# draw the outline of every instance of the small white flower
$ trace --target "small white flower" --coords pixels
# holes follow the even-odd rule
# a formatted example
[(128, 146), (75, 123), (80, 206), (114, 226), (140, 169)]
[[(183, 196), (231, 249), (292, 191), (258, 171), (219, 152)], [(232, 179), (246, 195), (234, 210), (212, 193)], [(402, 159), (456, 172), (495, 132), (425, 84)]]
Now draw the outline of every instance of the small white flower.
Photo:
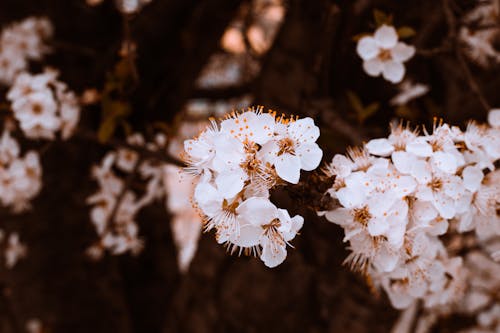
[(271, 268), (275, 267), (283, 262), (287, 255), (286, 246), (290, 240), (292, 240), (303, 225), (303, 218), (298, 215), (291, 218), (286, 210), (276, 208), (268, 199), (264, 198), (253, 197), (241, 203), (237, 210), (242, 223), (240, 238), (236, 240), (235, 244), (239, 246), (250, 247), (260, 244), (262, 247), (261, 259), (267, 266)]
[(415, 48), (402, 42), (398, 42), (398, 38), (396, 30), (391, 26), (383, 25), (375, 31), (374, 36), (367, 36), (360, 39), (357, 45), (357, 53), (363, 60), (363, 67), (366, 73), (371, 76), (379, 76), (381, 73), (385, 79), (393, 83), (398, 83), (403, 79), (405, 72), (405, 68), (403, 63), (410, 59), (415, 53)]
[(300, 178), (300, 170), (311, 171), (318, 167), (322, 157), (322, 151), (315, 142), (319, 136), (319, 129), (311, 118), (304, 118), (299, 120), (290, 122), (286, 127), (283, 132), (278, 134), (275, 139), (269, 142), (262, 147), (262, 158), (268, 162), (275, 166), (278, 176), (284, 180), (297, 185)]

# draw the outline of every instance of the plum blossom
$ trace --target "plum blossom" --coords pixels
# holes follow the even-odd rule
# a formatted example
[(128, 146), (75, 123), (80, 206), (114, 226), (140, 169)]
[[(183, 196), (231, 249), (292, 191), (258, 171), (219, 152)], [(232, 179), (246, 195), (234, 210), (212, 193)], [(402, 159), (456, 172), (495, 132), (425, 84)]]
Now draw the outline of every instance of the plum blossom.
[[(478, 244), (495, 241), (500, 234), (500, 189), (498, 185), (500, 174), (496, 168), (500, 155), (498, 151), (500, 137), (498, 110), (492, 110), (488, 116), (488, 124), (469, 123), (465, 131), (441, 122), (435, 122), (431, 134), (424, 129), (423, 134), (401, 125), (392, 127), (389, 137), (370, 140), (362, 148), (350, 149), (347, 155), (335, 155), (331, 163), (325, 167), (325, 175), (333, 180), (333, 184), (327, 192), (339, 207), (318, 214), (343, 228), (345, 235), (344, 241), (349, 242), (351, 252), (345, 261), (351, 268), (365, 275), (377, 286), (386, 291), (393, 306), (399, 309), (409, 308), (419, 300), (423, 301), (424, 309), (446, 313), (459, 307), (463, 298), (470, 297), (469, 262), (464, 263), (461, 257), (454, 255), (439, 238), (443, 234), (475, 232)], [(469, 301), (477, 303), (483, 301), (483, 295)], [(500, 244), (490, 252), (497, 253)]]
[[(87, 198), (87, 204), (91, 205), (90, 219), (99, 238), (100, 239), (87, 249), (87, 254), (92, 258), (97, 260), (101, 258), (106, 250), (115, 256), (129, 252), (136, 256), (143, 250), (143, 241), (139, 234), (139, 227), (136, 221), (136, 215), (142, 208), (156, 200), (163, 197), (164, 193), (163, 180), (163, 165), (154, 165), (153, 161), (140, 159), (136, 152), (127, 148), (121, 148), (116, 151), (107, 152), (99, 165), (94, 165), (91, 172), (92, 178), (96, 180), (99, 187), (97, 191)], [(146, 142), (140, 134), (133, 134), (127, 138), (128, 144), (153, 151), (165, 148), (165, 139), (161, 136), (157, 136), (154, 142)], [(131, 177), (137, 177), (145, 182), (144, 192), (139, 194), (128, 188), (127, 181), (120, 176), (118, 172), (123, 172)]]
[(403, 79), (405, 72), (404, 62), (408, 61), (415, 53), (415, 48), (402, 42), (398, 42), (398, 36), (395, 28), (384, 24), (377, 29), (373, 36), (365, 36), (358, 41), (357, 48), (357, 52), (363, 61), (363, 68), (368, 75), (373, 76), (378, 76), (381, 74), (387, 80), (393, 83), (399, 83)]
[(20, 126), (27, 138), (36, 139), (40, 138), (54, 140), (56, 131), (61, 131), (61, 137), (65, 139), (69, 138), (73, 133), (77, 125), (79, 119), (80, 111), (76, 96), (73, 92), (68, 89), (66, 84), (57, 80), (58, 72), (47, 68), (43, 73), (37, 75), (33, 75), (26, 73), (19, 74), (7, 95), (7, 98), (11, 103), (14, 116), (19, 122)]
[(45, 18), (40, 18), (30, 17), (20, 22), (12, 24), (4, 29), (0, 35), (0, 83), (7, 85), (12, 84), (18, 74), (27, 69), (29, 60), (39, 60), (51, 50), (46, 43), (53, 33), (53, 28), (51, 22)]
[(20, 212), (25, 210), (30, 207), (29, 202), (33, 198), (41, 191), (41, 176), (42, 172), (38, 153), (34, 151), (29, 151), (22, 157), (19, 145), (15, 139), (13, 138), (8, 130), (4, 130), (0, 142), (0, 203), (4, 206), (9, 207), (15, 212)]
[[(239, 248), (240, 252), (258, 254), (263, 262), (269, 267), (274, 267), (282, 263), (286, 256), (286, 246), (293, 238), (302, 225), (303, 220), (301, 216), (290, 217), (287, 211), (276, 207), (268, 200), (271, 188), (288, 183), (298, 184), (301, 170), (311, 171), (318, 167), (323, 154), (316, 142), (320, 131), (311, 118), (286, 118), (271, 111), (265, 114), (261, 107), (239, 113), (233, 112), (218, 124), (215, 120), (194, 139), (185, 140), (183, 157), (187, 164), (186, 171), (195, 176), (194, 204), (203, 215), (205, 231), (215, 229), (217, 242), (226, 244), (233, 252)], [(261, 218), (251, 219), (252, 214), (258, 214), (261, 208)]]

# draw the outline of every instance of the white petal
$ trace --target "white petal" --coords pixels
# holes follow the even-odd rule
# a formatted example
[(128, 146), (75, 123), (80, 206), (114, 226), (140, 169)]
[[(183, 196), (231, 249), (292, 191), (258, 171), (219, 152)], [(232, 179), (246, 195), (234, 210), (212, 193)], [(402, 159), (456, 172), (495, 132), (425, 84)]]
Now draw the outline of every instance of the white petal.
[(390, 49), (396, 46), (396, 44), (398, 40), (398, 36), (396, 31), (394, 27), (390, 26), (384, 24), (376, 30), (374, 37), (378, 45), (386, 49)]
[(363, 203), (365, 199), (365, 195), (364, 191), (358, 188), (351, 188), (345, 187), (340, 189), (336, 192), (337, 198), (342, 205), (347, 208), (352, 208), (359, 207)]
[(316, 143), (307, 143), (299, 146), (296, 150), (296, 155), (300, 157), (301, 165), (301, 169), (308, 171), (311, 171), (317, 168), (321, 161), (323, 155), (322, 151)]
[(403, 198), (401, 197), (407, 196), (413, 193), (417, 186), (417, 183), (413, 177), (409, 176), (402, 176), (398, 175), (392, 182), (394, 189), (393, 187), (393, 192), (395, 193), (398, 198)]
[(374, 259), (374, 263), (377, 268), (383, 272), (389, 272), (393, 270), (398, 262), (399, 256), (396, 252), (389, 251), (386, 247), (387, 246), (382, 246), (378, 252)]
[(259, 151), (258, 150), (257, 157), (258, 159), (265, 163), (269, 163), (274, 166), (275, 161), (277, 158), (277, 153), (278, 153), (280, 149), (276, 141), (272, 140), (263, 145)]
[(416, 159), (414, 155), (410, 153), (402, 151), (395, 151), (392, 155), (392, 160), (394, 164), (394, 165), (398, 171), (404, 174), (408, 174), (411, 172), (412, 166), (414, 162)]
[(380, 217), (388, 216), (390, 209), (397, 199), (392, 192), (383, 192), (385, 193), (376, 194), (371, 197), (367, 202), (368, 207), (370, 212), (373, 216)]
[(442, 217), (446, 219), (450, 219), (454, 217), (456, 212), (454, 200), (447, 196), (438, 192), (438, 193), (435, 194), (434, 199), (434, 205), (435, 207), (438, 211), (441, 216)]
[(250, 247), (258, 245), (260, 238), (262, 234), (262, 229), (260, 226), (256, 226), (248, 223), (240, 224), (240, 231), (239, 235), (231, 235), (230, 240), (233, 243), (241, 247)]
[(432, 178), (431, 169), (429, 163), (423, 160), (415, 160), (411, 167), (411, 174), (420, 184), (424, 184), (428, 183), (431, 179)]
[(393, 83), (398, 83), (403, 79), (405, 72), (405, 68), (400, 62), (392, 61), (388, 61), (383, 63), (383, 68), (382, 73), (384, 78), (389, 81)]
[(342, 208), (337, 208), (337, 209), (329, 211), (326, 212), (325, 217), (328, 221), (332, 222), (341, 226), (343, 226), (348, 225), (353, 223), (353, 217), (351, 213), (350, 209)]
[(422, 138), (418, 138), (407, 144), (406, 149), (406, 151), (415, 154), (416, 156), (423, 157), (428, 157), (432, 155), (433, 154), (433, 150), (430, 144), (427, 142)]
[(390, 144), (388, 140), (384, 138), (380, 138), (382, 139), (375, 139), (371, 140), (367, 143), (365, 147), (367, 148), (368, 152), (374, 155), (383, 156), (388, 156), (394, 151), (394, 147)]
[(377, 43), (373, 37), (372, 37), (367, 36), (360, 39), (357, 45), (357, 52), (360, 57), (364, 60), (368, 60), (373, 58), (377, 56), (379, 52), (379, 47)]
[(384, 67), (382, 61), (377, 58), (373, 58), (375, 59), (365, 60), (363, 63), (363, 68), (367, 74), (374, 77), (379, 76), (382, 72)]
[(318, 138), (320, 134), (319, 128), (314, 124), (314, 120), (310, 117), (306, 117), (290, 123), (288, 127), (288, 132), (291, 138), (295, 140), (298, 144), (305, 143), (311, 143), (315, 142)]
[(289, 154), (285, 153), (277, 157), (275, 161), (275, 165), (276, 171), (279, 177), (286, 181), (295, 184), (299, 183), (300, 175), (301, 162), (299, 157)]
[(257, 116), (255, 121), (250, 124), (251, 130), (249, 134), (249, 139), (261, 145), (265, 144), (272, 138), (275, 126), (275, 120), (273, 116), (268, 113), (264, 113)]
[(457, 162), (455, 158), (452, 154), (440, 151), (436, 152), (435, 152), (432, 158), (433, 165), (434, 165), (439, 169), (444, 172), (450, 174), (454, 174), (457, 170)]
[(413, 216), (418, 222), (422, 223), (426, 223), (436, 218), (438, 213), (432, 204), (432, 203), (424, 201), (418, 200), (416, 200), (413, 204), (412, 208), (412, 212)]
[(263, 246), (261, 257), (261, 259), (267, 267), (272, 268), (276, 267), (283, 262), (286, 258), (287, 254), (286, 247), (277, 245), (269, 241), (267, 241)]
[(396, 45), (391, 51), (392, 58), (397, 62), (404, 62), (410, 59), (415, 53), (415, 47), (407, 45), (407, 44), (400, 42), (396, 44)]
[(495, 128), (500, 128), (500, 109), (491, 109), (488, 115), (488, 122), (490, 125), (491, 126)]
[(251, 197), (240, 204), (236, 210), (237, 213), (243, 222), (258, 226), (270, 223), (273, 219), (277, 217), (277, 210), (276, 206), (269, 201), (269, 199), (260, 197)]
[(199, 183), (196, 187), (194, 195), (194, 198), (200, 208), (206, 215), (211, 216), (221, 209), (221, 205), (222, 201), (220, 196), (216, 189), (211, 185), (207, 183)]
[(245, 171), (243, 171), (240, 167), (235, 170), (228, 170), (219, 174), (216, 178), (215, 181), (218, 191), (223, 197), (227, 199), (232, 198), (242, 190), (244, 186), (245, 181), (248, 177)]
[(370, 235), (373, 236), (379, 236), (384, 234), (389, 228), (389, 224), (386, 219), (382, 218), (371, 218), (369, 222), (368, 221), (367, 229)]
[(333, 174), (342, 178), (347, 177), (350, 173), (351, 175), (352, 170), (354, 167), (354, 163), (342, 154), (336, 154), (333, 158), (331, 164), (333, 168), (334, 173)]
[(478, 190), (484, 177), (484, 175), (481, 169), (475, 166), (468, 166), (463, 170), (462, 174), (464, 187), (468, 190), (474, 192)]

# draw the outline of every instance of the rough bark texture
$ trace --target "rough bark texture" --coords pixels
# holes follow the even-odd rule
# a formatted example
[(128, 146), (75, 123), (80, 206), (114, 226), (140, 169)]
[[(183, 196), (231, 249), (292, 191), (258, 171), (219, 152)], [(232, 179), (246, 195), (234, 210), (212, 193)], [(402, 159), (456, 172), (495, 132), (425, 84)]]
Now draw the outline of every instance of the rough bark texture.
[[(127, 332), (388, 332), (397, 315), (384, 297), (374, 297), (362, 279), (341, 265), (346, 256), (340, 228), (314, 215), (303, 202), (286, 193), (276, 193), (277, 200), (294, 214), (304, 214), (306, 223), (285, 263), (274, 270), (268, 269), (257, 259), (228, 256), (209, 234), (203, 236), (189, 273), (183, 276), (178, 273), (168, 216), (161, 204), (147, 208), (139, 217), (141, 233), (147, 241), (145, 251), (138, 257), (108, 257), (97, 263), (87, 260), (82, 252), (95, 239), (84, 198), (96, 188), (89, 178), (90, 165), (100, 159), (105, 150), (98, 145), (75, 139), (67, 143), (54, 143), (43, 157), (44, 189), (29, 212), (19, 216), (2, 213), (2, 225), (9, 230), (18, 230), (29, 247), (29, 256), (13, 269), (0, 274), (8, 304), (0, 304), (1, 332), (10, 332), (9, 318), (22, 326), (27, 319), (35, 317), (43, 320), (54, 333)], [(394, 13), (396, 24), (413, 26), (419, 33), (415, 41), (418, 47), (431, 48), (440, 44), (447, 34), (440, 3), (436, 1), (358, 0), (289, 0), (287, 16), (274, 46), (264, 60), (261, 75), (247, 87), (256, 97), (256, 102), (285, 112), (316, 117), (323, 134), (319, 143), (325, 150), (325, 159), (370, 136), (386, 134), (386, 123), (395, 114), (386, 101), (397, 92), (393, 86), (363, 73), (351, 36), (374, 28), (369, 26), (372, 8), (378, 8)], [(218, 40), (241, 1), (227, 0), (154, 0), (132, 23), (132, 36), (138, 43), (139, 86), (132, 96), (135, 108), (132, 118), (136, 124), (171, 119), (188, 98), (196, 94), (193, 83), (203, 64), (218, 47)], [(0, 23), (4, 24), (31, 15), (48, 15), (56, 26), (54, 53), (47, 61), (61, 70), (62, 78), (78, 92), (87, 87), (99, 87), (116, 60), (121, 37), (121, 21), (110, 1), (101, 7), (88, 8), (82, 0), (1, 0), (0, 5)], [(416, 80), (430, 83), (432, 91), (412, 120), (430, 122), (431, 115), (441, 115), (449, 122), (460, 123), (470, 117), (483, 120), (486, 114), (468, 87), (452, 53), (430, 58), (415, 57), (408, 68)], [(356, 123), (344, 96), (347, 90), (355, 91), (366, 102), (383, 101), (381, 110), (361, 126)], [(500, 102), (498, 70), (484, 71), (471, 66), (491, 105)], [(83, 127), (97, 128), (98, 113), (91, 110), (83, 115)], [(471, 1), (463, 1), (460, 6), (467, 8)], [(442, 332), (453, 331), (443, 326)]]

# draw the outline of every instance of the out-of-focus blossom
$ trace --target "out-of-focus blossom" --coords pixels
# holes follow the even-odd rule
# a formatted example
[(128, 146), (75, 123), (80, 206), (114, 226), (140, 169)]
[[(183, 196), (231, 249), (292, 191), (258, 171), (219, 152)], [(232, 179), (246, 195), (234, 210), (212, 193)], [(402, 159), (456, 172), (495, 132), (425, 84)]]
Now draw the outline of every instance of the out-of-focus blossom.
[(19, 74), (7, 95), (7, 98), (11, 103), (14, 116), (19, 122), (20, 126), (24, 133), (28, 138), (35, 139), (41, 138), (51, 140), (55, 139), (55, 133), (60, 130), (62, 139), (68, 139), (73, 133), (79, 120), (80, 113), (80, 109), (76, 95), (68, 89), (67, 85), (61, 81), (57, 80), (58, 72), (47, 68), (43, 73), (35, 75), (24, 73)]
[(0, 83), (6, 85), (10, 85), (15, 79), (18, 74), (26, 70), (28, 65), (28, 60), (40, 60), (44, 54), (48, 53), (50, 49), (45, 42), (52, 36), (53, 32), (52, 24), (48, 19), (31, 17), (20, 22), (12, 24), (4, 29), (0, 35)]
[(39, 193), (41, 189), (41, 177), (42, 171), (38, 153), (34, 151), (27, 152), (24, 156), (20, 156), (20, 149), (17, 141), (13, 138), (8, 130), (4, 130), (0, 142), (0, 201), (3, 206), (10, 207), (15, 212), (19, 212), (29, 208), (29, 201)]
[(412, 100), (420, 97), (424, 95), (429, 91), (429, 87), (423, 84), (418, 83), (414, 83), (408, 80), (404, 80), (398, 87), (400, 92), (390, 100), (390, 104), (396, 106), (405, 105)]
[(488, 67), (493, 64), (500, 62), (500, 53), (495, 46), (495, 42), (500, 35), (500, 31), (497, 25), (500, 13), (500, 9), (497, 2), (492, 0), (478, 1), (477, 6), (464, 16), (463, 20), (464, 24), (459, 31), (458, 37), (464, 47), (465, 54), (479, 65), (483, 67)]

